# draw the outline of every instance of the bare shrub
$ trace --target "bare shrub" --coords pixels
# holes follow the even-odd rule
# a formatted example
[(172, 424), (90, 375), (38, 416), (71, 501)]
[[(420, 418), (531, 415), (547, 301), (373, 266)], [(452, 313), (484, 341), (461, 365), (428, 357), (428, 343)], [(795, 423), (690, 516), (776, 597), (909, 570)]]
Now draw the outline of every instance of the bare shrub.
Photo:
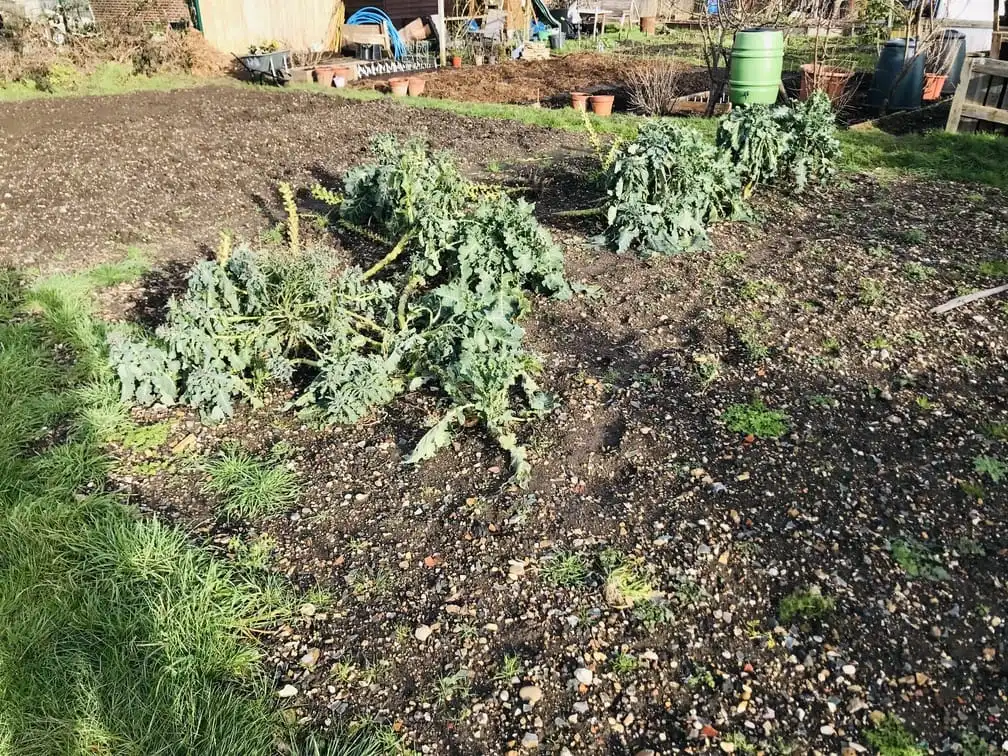
[(640, 65), (628, 67), (624, 80), (631, 109), (644, 115), (653, 116), (667, 115), (671, 113), (676, 100), (680, 94), (680, 82), (685, 70), (683, 64), (671, 58), (657, 58)]

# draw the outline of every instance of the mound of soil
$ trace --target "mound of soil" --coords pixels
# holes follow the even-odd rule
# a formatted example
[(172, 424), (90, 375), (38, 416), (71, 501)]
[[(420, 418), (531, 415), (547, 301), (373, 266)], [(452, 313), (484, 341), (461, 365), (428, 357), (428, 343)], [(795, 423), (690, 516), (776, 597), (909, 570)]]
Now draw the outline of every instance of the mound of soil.
[[(507, 61), (491, 66), (464, 66), (460, 69), (444, 68), (423, 76), (427, 79), (425, 96), (459, 101), (514, 104), (543, 103), (566, 104), (566, 96), (570, 91), (593, 92), (620, 89), (629, 70), (648, 66), (646, 58), (610, 54), (580, 53), (538, 61)], [(703, 69), (690, 69), (680, 79), (681, 94), (688, 94), (706, 89), (706, 76)], [(381, 81), (368, 79), (357, 82), (354, 86), (368, 88), (382, 85)]]

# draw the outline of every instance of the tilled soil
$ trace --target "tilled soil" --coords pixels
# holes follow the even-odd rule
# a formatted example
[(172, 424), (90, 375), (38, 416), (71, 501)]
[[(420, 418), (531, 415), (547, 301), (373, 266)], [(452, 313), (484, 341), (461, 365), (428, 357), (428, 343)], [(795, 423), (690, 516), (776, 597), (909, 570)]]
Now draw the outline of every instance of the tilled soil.
[[(324, 729), (337, 721), (377, 719), (391, 724), (413, 749), (432, 754), (856, 753), (874, 749), (870, 734), (885, 715), (899, 716), (924, 751), (984, 753), (1008, 740), (1005, 576), (1008, 565), (1008, 482), (975, 470), (978, 456), (1008, 462), (1008, 307), (1002, 295), (937, 316), (927, 310), (959, 294), (1002, 282), (1008, 244), (1008, 213), (1002, 192), (933, 182), (881, 182), (853, 174), (798, 199), (771, 191), (757, 203), (757, 222), (719, 225), (708, 251), (648, 262), (596, 248), (590, 223), (551, 224), (567, 253), (570, 278), (601, 287), (601, 294), (564, 303), (537, 299), (525, 327), (544, 364), (543, 384), (557, 396), (557, 410), (523, 432), (535, 470), (528, 492), (508, 487), (505, 457), (475, 428), (460, 435), (454, 447), (414, 470), (400, 462), (441, 407), (435, 397), (406, 397), (357, 427), (314, 430), (279, 410), (284, 398), (211, 429), (179, 409), (148, 412), (142, 420), (170, 420), (173, 429), (162, 449), (113, 451), (122, 461), (116, 480), (144, 510), (175, 521), (252, 571), (249, 549), (268, 542), (268, 570), (288, 578), (299, 594), (297, 616), (265, 641), (267, 660), (293, 717)], [(203, 492), (199, 461), (228, 440), (282, 460), (301, 477), (302, 496), (296, 509), (257, 522), (227, 522)], [(581, 168), (540, 162), (512, 170), (537, 187), (540, 212), (580, 204)], [(788, 416), (781, 438), (759, 438), (726, 428), (725, 409), (757, 398)], [(606, 578), (616, 558), (635, 565), (653, 596), (628, 607)], [(473, 125), (494, 134), (485, 146), (475, 134), (454, 136), (459, 158), (477, 163), (500, 146), (500, 124)], [(784, 618), (781, 601), (796, 591), (826, 597), (822, 615)], [(208, 238), (226, 221), (200, 214)], [(257, 93), (268, 112), (286, 101)], [(120, 196), (93, 194), (92, 208)]]
[(240, 87), (208, 87), (167, 93), (147, 93), (127, 96), (42, 100), (0, 105), (0, 262), (47, 269), (76, 268), (120, 256), (125, 245), (155, 246), (160, 257), (189, 259), (214, 244), (222, 228), (248, 235), (260, 232), (276, 214), (276, 185), (283, 180), (304, 188), (319, 179), (327, 180), (365, 157), (371, 138), (380, 132), (416, 136), (470, 158), (477, 166), (492, 161), (511, 161), (578, 142), (578, 136), (497, 120), (477, 120), (382, 102), (354, 102), (320, 95)]

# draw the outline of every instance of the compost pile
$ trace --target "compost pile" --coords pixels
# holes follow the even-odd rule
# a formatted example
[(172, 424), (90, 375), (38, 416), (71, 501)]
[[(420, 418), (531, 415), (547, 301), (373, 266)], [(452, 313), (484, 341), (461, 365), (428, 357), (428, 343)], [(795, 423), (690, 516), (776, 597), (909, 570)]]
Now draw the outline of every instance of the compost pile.
[(430, 387), (447, 399), (447, 408), (406, 459), (412, 463), (429, 458), (451, 441), (454, 428), (480, 420), (510, 457), (516, 481), (527, 482), (531, 468), (514, 432), (519, 421), (545, 412), (550, 402), (537, 386), (538, 359), (524, 348), (520, 320), (529, 305), (528, 293), (541, 292), (560, 299), (572, 296), (565, 277), (562, 252), (533, 216), (533, 206), (502, 191), (466, 180), (448, 155), (430, 155), (420, 143), (399, 144), (393, 137), (380, 137), (374, 144), (375, 161), (346, 174), (342, 195), (319, 185), (312, 194), (330, 204), (340, 226), (392, 249), (369, 269), (340, 264), (330, 250), (301, 248), (292, 191), (284, 188), (289, 243), (284, 250), (263, 251), (223, 242), (215, 260), (198, 263), (191, 272), (186, 294), (169, 302), (166, 321), (152, 335), (119, 329), (110, 332), (110, 357), (122, 384), (123, 401), (144, 405), (183, 402), (200, 410), (206, 420), (219, 421), (233, 414), (236, 399), (257, 403), (269, 385), (296, 387), (290, 407), (322, 423), (352, 423), (405, 392)]
[(745, 201), (758, 185), (777, 184), (801, 192), (813, 178), (822, 181), (832, 175), (840, 155), (834, 115), (828, 96), (818, 90), (808, 101), (789, 107), (751, 106), (734, 110), (720, 122), (715, 146), (694, 129), (664, 119), (643, 124), (636, 139), (615, 145), (610, 157), (604, 158), (607, 226), (605, 240), (617, 252), (632, 250), (643, 256), (682, 253), (708, 244), (707, 226), (715, 220), (746, 218)]

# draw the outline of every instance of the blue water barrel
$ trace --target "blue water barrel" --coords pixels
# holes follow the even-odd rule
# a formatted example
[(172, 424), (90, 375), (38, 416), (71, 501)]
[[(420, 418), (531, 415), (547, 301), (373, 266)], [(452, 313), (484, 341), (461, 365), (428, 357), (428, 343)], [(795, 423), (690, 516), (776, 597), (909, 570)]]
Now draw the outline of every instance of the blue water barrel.
[[(875, 109), (881, 109), (888, 99), (887, 111), (915, 109), (921, 107), (924, 71), (924, 55), (916, 55), (916, 39), (894, 39), (886, 42), (880, 54), (869, 96), (869, 106)], [(904, 65), (907, 69), (904, 73)]]
[(707, 0), (706, 7), (708, 15), (714, 15), (718, 14), (719, 10), (719, 0)]

